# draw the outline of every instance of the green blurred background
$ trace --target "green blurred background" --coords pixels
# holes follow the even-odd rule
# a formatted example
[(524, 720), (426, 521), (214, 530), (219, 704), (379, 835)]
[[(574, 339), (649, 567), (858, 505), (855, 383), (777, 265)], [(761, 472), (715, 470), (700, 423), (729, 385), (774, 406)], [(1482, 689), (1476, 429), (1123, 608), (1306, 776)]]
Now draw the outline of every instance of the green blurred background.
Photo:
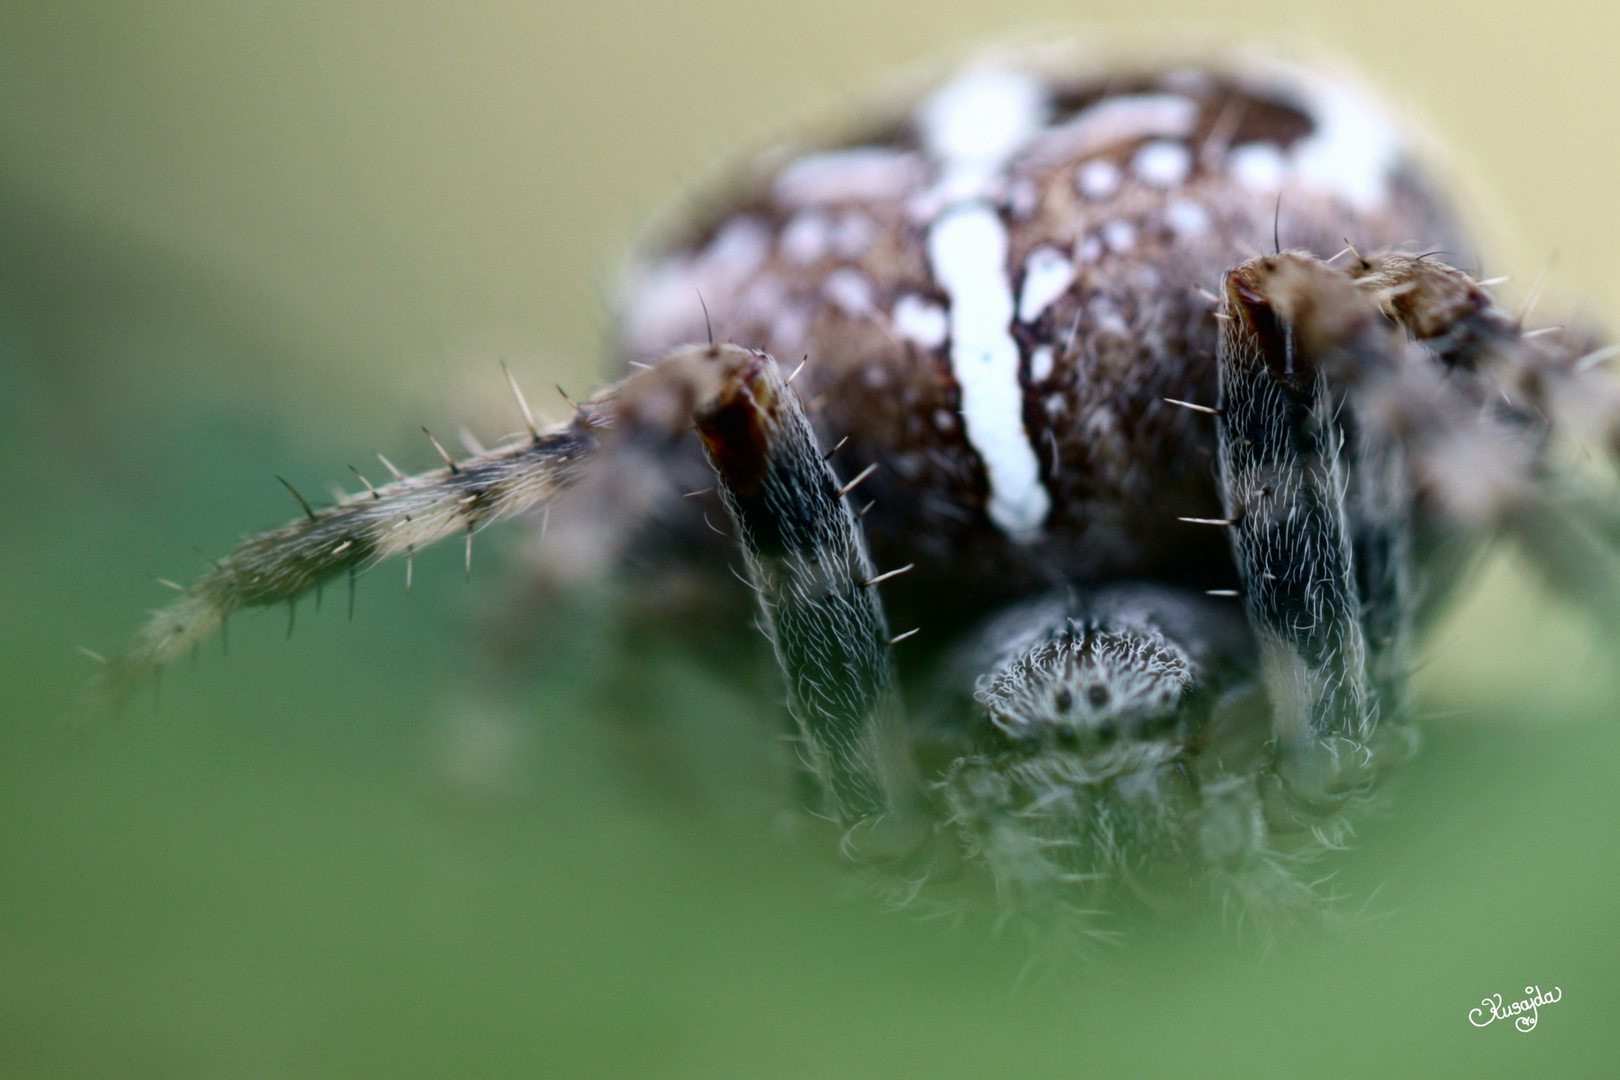
[[(504, 356), (531, 386), (588, 387), (605, 353), (613, 271), (643, 221), (730, 153), (769, 141), (792, 118), (840, 107), (897, 68), (1031, 26), (1302, 43), (1345, 58), (1440, 137), (1492, 240), (1492, 273), (1516, 273), (1521, 289), (1556, 255), (1550, 311), (1576, 306), (1613, 319), (1620, 299), (1620, 106), (1614, 15), (1594, 4), (1237, 3), (1214, 17), (1191, 3), (922, 2), (521, 4), (506, 2), (242, 5), (8, 0), (0, 14), (0, 1025), (0, 1077), (698, 1076), (779, 1077), (1614, 1075), (1620, 1037), (1615, 918), (1620, 694), (1588, 624), (1551, 604), (1500, 559), (1426, 648), (1427, 746), (1338, 869), (1337, 889), (1366, 912), (1348, 931), (1268, 949), (1182, 922), (1142, 929), (1093, 968), (1020, 983), (1020, 942), (896, 917), (850, 895), (842, 873), (776, 833), (760, 721), (727, 683), (671, 654), (638, 655), (667, 695), (668, 730), (642, 732), (603, 702), (605, 631), (583, 618), (534, 681), (495, 690), (478, 652), (520, 537), (493, 535), (465, 586), (455, 551), (420, 560), (408, 599), (396, 566), (365, 578), (353, 624), (332, 600), (285, 644), (280, 614), (237, 620), (228, 660), (211, 648), (106, 728), (70, 732), (54, 722), (93, 671), (74, 645), (114, 651), (165, 592), (149, 575), (188, 580), (239, 535), (295, 513), (273, 472), (316, 494), (379, 449), (417, 469), (432, 464), (417, 425), (495, 435), (515, 425), (495, 361)], [(1467, 1025), (1478, 998), (1533, 983), (1564, 990), (1531, 1034)]]

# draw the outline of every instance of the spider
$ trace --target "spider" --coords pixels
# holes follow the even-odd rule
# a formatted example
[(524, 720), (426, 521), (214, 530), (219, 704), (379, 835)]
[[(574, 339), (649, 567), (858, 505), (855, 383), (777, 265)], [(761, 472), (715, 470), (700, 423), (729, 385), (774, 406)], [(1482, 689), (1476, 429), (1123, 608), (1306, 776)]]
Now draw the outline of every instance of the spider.
[(1557, 456), (1562, 439), (1620, 452), (1620, 400), (1597, 368), (1611, 353), (1572, 329), (1527, 330), (1465, 269), (1470, 248), (1400, 131), (1353, 85), (1253, 58), (1112, 68), (1003, 56), (958, 70), (911, 106), (831, 144), (782, 153), (747, 173), (630, 273), (622, 322), (622, 377), (577, 406), (568, 423), (540, 427), (513, 382), (528, 433), (503, 446), (443, 466), (361, 491), (244, 543), (149, 624), (100, 677), (106, 695), (120, 697), (245, 607), (276, 603), (381, 562), (515, 515), (552, 514), (569, 521), (549, 542), (559, 564), (616, 563), (632, 550), (719, 566), (738, 550), (780, 672), (811, 811), (837, 824), (849, 859), (918, 879), (951, 858), (982, 870), (1007, 904), (1039, 909), (1154, 893), (1164, 881), (1201, 881), (1258, 909), (1310, 904), (1298, 863), (1341, 840), (1382, 777), (1417, 745), (1406, 689), (1416, 638), (1485, 538), (1516, 539), (1553, 581), (1611, 620), (1620, 607), (1608, 552), (1620, 525), (1596, 486)]

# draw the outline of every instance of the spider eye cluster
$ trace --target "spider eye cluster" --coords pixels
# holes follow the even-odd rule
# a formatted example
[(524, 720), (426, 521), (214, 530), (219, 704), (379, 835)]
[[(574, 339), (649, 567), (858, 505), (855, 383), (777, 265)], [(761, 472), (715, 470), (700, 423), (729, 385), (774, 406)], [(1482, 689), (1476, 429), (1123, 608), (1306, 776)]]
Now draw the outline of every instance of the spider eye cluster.
[(1184, 651), (1155, 630), (1090, 628), (1072, 621), (1064, 632), (1035, 644), (979, 679), (974, 695), (992, 725), (1011, 739), (1082, 750), (1104, 749), (1121, 741), (1137, 741), (1161, 737), (1177, 726), (1184, 695), (1194, 679), (1193, 665)]

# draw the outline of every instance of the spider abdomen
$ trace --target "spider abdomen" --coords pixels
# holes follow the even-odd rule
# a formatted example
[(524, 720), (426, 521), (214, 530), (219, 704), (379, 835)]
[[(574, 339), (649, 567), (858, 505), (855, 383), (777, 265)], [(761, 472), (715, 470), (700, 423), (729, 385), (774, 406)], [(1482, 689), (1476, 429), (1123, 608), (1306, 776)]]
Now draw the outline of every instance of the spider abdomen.
[(1219, 517), (1209, 418), (1164, 400), (1214, 405), (1217, 324), (1211, 300), (1225, 271), (1274, 242), (1327, 257), (1351, 243), (1368, 250), (1418, 244), (1461, 250), (1447, 212), (1414, 167), (1398, 129), (1348, 87), (1251, 59), (1242, 68), (1068, 73), (986, 65), (956, 76), (876, 135), (793, 157), (742, 186), (741, 194), (631, 274), (623, 316), (623, 354), (650, 363), (675, 344), (703, 338), (706, 316), (717, 336), (807, 365), (795, 381), (827, 446), (849, 437), (837, 462), (846, 475), (879, 465), (861, 491), (874, 504), (865, 524), (878, 561), (919, 562), (913, 589), (943, 577), (995, 582), (1010, 595), (1045, 581), (1217, 575), (1226, 558), (1224, 539), (1177, 517)]

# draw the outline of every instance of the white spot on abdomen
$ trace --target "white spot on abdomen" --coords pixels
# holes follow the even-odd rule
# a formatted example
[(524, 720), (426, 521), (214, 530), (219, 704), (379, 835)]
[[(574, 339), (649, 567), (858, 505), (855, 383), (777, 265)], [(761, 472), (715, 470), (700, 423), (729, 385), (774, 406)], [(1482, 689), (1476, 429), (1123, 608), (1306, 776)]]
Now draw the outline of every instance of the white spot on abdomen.
[(1037, 346), (1032, 352), (1030, 360), (1030, 380), (1034, 383), (1044, 382), (1050, 378), (1055, 366), (1055, 352), (1052, 346), (1048, 345)]
[(949, 330), (948, 318), (944, 309), (915, 294), (908, 293), (903, 295), (896, 301), (891, 316), (891, 321), (895, 331), (903, 338), (929, 349), (934, 349), (943, 345), (948, 338)]
[(1134, 246), (1136, 241), (1136, 228), (1131, 222), (1121, 219), (1108, 221), (1102, 228), (1101, 233), (1103, 241), (1111, 252), (1118, 254), (1129, 252)]
[(799, 266), (808, 266), (820, 260), (827, 254), (830, 244), (830, 222), (825, 214), (812, 210), (800, 212), (790, 219), (783, 229), (778, 242), (780, 252), (787, 261)]
[(985, 202), (972, 202), (949, 209), (932, 223), (927, 238), (929, 261), (936, 281), (950, 297), (951, 366), (961, 393), (961, 410), (967, 437), (984, 464), (990, 488), (988, 517), (1014, 539), (1031, 539), (1038, 533), (1050, 509), (1050, 497), (1040, 482), (1039, 465), (1022, 420), (1023, 395), (1018, 376), (1019, 351), (1010, 331), (1015, 306), (1006, 267), (1008, 236), (999, 216)]
[(1190, 199), (1180, 198), (1170, 201), (1165, 210), (1166, 221), (1179, 239), (1189, 239), (1199, 236), (1208, 231), (1210, 224), (1209, 214), (1201, 204)]
[(1257, 142), (1240, 145), (1230, 152), (1227, 159), (1227, 171), (1242, 185), (1252, 190), (1269, 193), (1280, 189), (1287, 171), (1287, 162), (1281, 150), (1271, 143)]
[(869, 249), (878, 231), (876, 225), (869, 216), (858, 211), (851, 211), (833, 217), (823, 211), (811, 209), (798, 212), (785, 225), (778, 240), (778, 249), (785, 259), (798, 266), (811, 266), (831, 253), (845, 259), (857, 259)]
[(1132, 171), (1140, 181), (1148, 186), (1164, 189), (1179, 186), (1190, 173), (1192, 161), (1191, 154), (1184, 143), (1168, 140), (1155, 140), (1142, 146), (1133, 157)]
[(759, 269), (768, 258), (771, 242), (769, 229), (757, 218), (740, 216), (731, 220), (718, 231), (701, 257), (699, 263), (700, 271), (729, 286), (733, 286), (745, 280)]
[(1024, 278), (1018, 306), (1018, 320), (1025, 323), (1033, 322), (1056, 300), (1066, 292), (1075, 277), (1075, 265), (1063, 252), (1049, 245), (1042, 245), (1031, 252), (1026, 261)]
[(873, 293), (871, 284), (867, 278), (858, 271), (848, 268), (840, 268), (829, 274), (823, 282), (822, 292), (825, 297), (847, 315), (860, 316), (871, 314), (873, 310)]
[(1111, 198), (1119, 189), (1122, 178), (1119, 168), (1111, 161), (1104, 159), (1093, 159), (1082, 165), (1076, 172), (1075, 185), (1078, 192), (1088, 199), (1099, 201)]

